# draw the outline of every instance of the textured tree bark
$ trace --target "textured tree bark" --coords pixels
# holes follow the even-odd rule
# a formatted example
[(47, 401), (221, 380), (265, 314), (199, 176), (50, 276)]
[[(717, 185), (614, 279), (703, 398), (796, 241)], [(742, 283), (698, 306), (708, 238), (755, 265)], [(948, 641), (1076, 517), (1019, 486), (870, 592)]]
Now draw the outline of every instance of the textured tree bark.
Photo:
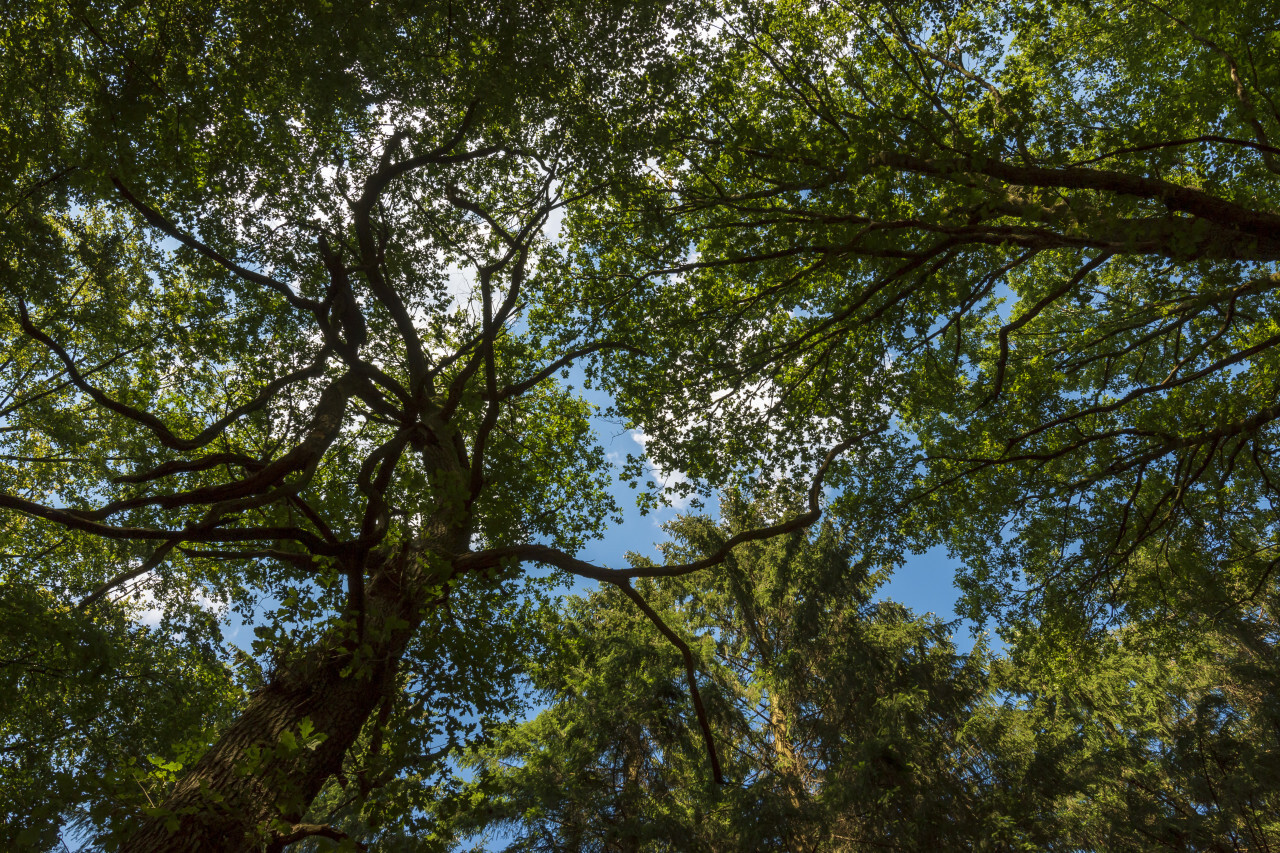
[[(340, 770), (344, 757), (383, 698), (395, 687), (395, 668), (423, 619), (423, 610), (433, 586), (423, 550), (403, 548), (389, 555), (370, 554), (375, 565), (365, 597), (365, 645), (362, 650), (348, 631), (339, 632), (282, 665), (268, 685), (254, 695), (247, 709), (178, 783), (168, 799), (120, 849), (126, 853), (247, 853), (268, 847), (276, 831), (298, 821), (328, 778)], [(322, 743), (292, 747), (280, 740), (291, 732), (300, 742), (303, 722), (308, 720)]]
[(788, 841), (791, 848), (801, 853), (819, 849), (817, 840), (809, 837), (808, 826), (802, 818), (807, 806), (807, 796), (804, 781), (804, 769), (802, 757), (797, 752), (792, 741), (790, 717), (779, 698), (771, 696), (769, 709), (774, 751), (778, 770), (778, 779), (785, 792), (795, 819), (788, 828)]
[(646, 747), (642, 733), (637, 726), (629, 726), (625, 735), (626, 739), (622, 756), (620, 796), (618, 798), (621, 830), (615, 840), (619, 853), (637, 853), (641, 848), (641, 839), (635, 823), (642, 810), (640, 804), (644, 795), (641, 783), (642, 757)]

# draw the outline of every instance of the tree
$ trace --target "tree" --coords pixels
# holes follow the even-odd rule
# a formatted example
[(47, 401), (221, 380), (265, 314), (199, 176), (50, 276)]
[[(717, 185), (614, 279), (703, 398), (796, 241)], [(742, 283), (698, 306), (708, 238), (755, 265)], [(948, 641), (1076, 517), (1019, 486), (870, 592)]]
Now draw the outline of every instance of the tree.
[[(1213, 572), (1245, 572), (1260, 595), (1275, 567), (1276, 286), (1277, 189), (1274, 16), (1264, 3), (1209, 10), (1200, 4), (1138, 1), (1105, 4), (1068, 2), (772, 5), (740, 8), (718, 32), (723, 71), (705, 86), (691, 125), (647, 178), (579, 210), (579, 281), (598, 288), (597, 269), (611, 272), (619, 295), (641, 290), (631, 282), (664, 282), (636, 297), (662, 338), (675, 395), (689, 361), (700, 357), (694, 414), (637, 394), (629, 413), (646, 425), (647, 447), (663, 465), (710, 476), (741, 454), (773, 458), (773, 450), (877, 410), (893, 412), (899, 465), (840, 468), (831, 484), (846, 487), (837, 512), (862, 515), (868, 532), (921, 547), (944, 541), (963, 559), (970, 615), (1004, 617), (1055, 608), (1102, 620), (1139, 615), (1131, 589), (1168, 581), (1167, 561), (1134, 561), (1141, 549), (1196, 550)], [(704, 458), (687, 454), (688, 420), (706, 417), (699, 436), (733, 430), (739, 453)], [(633, 317), (602, 318), (608, 329), (633, 329)], [(613, 381), (628, 392), (640, 390), (621, 367)], [(678, 320), (692, 311), (702, 322), (693, 330)], [(753, 405), (773, 418), (747, 421)]]
[[(609, 588), (572, 602), (549, 632), (549, 654), (532, 673), (549, 706), (531, 721), (500, 731), (495, 743), (474, 754), (471, 806), (452, 819), (454, 833), (508, 829), (511, 850), (876, 850), (880, 849), (1189, 850), (1269, 849), (1280, 836), (1274, 800), (1280, 786), (1273, 614), (1259, 609), (1246, 618), (1190, 625), (1182, 618), (1128, 625), (1099, 635), (1063, 637), (1069, 626), (1044, 624), (1011, 637), (1008, 655), (956, 654), (947, 626), (872, 597), (878, 579), (855, 559), (857, 539), (826, 525), (736, 550), (715, 580), (699, 576), (647, 581), (640, 587), (668, 625), (698, 651), (710, 715), (726, 756), (727, 787), (708, 786), (680, 684), (678, 657), (653, 627), (634, 623), (628, 602)], [(684, 515), (671, 525), (664, 556), (678, 559), (715, 551), (734, 530), (753, 529), (780, 506), (736, 500), (723, 507), (724, 522)], [(1234, 597), (1220, 589), (1220, 605)]]
[[(834, 850), (1006, 847), (1045, 841), (1030, 813), (1019, 814), (1021, 800), (985, 772), (983, 732), (996, 706), (987, 683), (987, 652), (957, 655), (948, 627), (932, 616), (916, 618), (898, 603), (872, 600), (883, 574), (857, 558), (857, 538), (825, 523), (817, 528), (737, 548), (717, 575), (656, 579), (639, 587), (665, 621), (697, 651), (700, 669), (707, 673), (706, 701), (725, 759), (726, 786), (708, 785), (679, 679), (679, 658), (653, 626), (635, 623), (628, 601), (609, 588), (573, 602), (552, 635), (551, 655), (535, 670), (534, 681), (550, 705), (534, 719), (504, 732), (472, 760), (483, 770), (472, 786), (485, 793), (481, 806), (463, 815), (458, 828), (507, 827), (515, 837), (510, 850)], [(722, 505), (722, 522), (686, 514), (668, 526), (674, 539), (661, 548), (665, 559), (682, 561), (716, 553), (728, 538), (792, 513), (786, 499), (747, 500), (735, 494)]]
[(1055, 849), (1178, 850), (1270, 849), (1280, 840), (1280, 828), (1274, 818), (1280, 771), (1276, 702), (1277, 680), (1275, 590), (1251, 596), (1260, 603), (1240, 609), (1242, 573), (1202, 565), (1195, 553), (1163, 557), (1143, 552), (1139, 560), (1169, 559), (1177, 568), (1176, 580), (1162, 591), (1161, 614), (1098, 633), (1084, 622), (1048, 619), (1018, 628), (1007, 659), (997, 663), (991, 678), (1006, 700), (994, 719), (996, 772), (1015, 783), (1038, 814)]
[[(630, 581), (714, 570), (738, 545), (805, 528), (826, 509), (858, 533), (859, 558), (882, 564), (941, 540), (964, 560), (969, 613), (1000, 619), (1011, 633), (1077, 621), (1083, 634), (1157, 619), (1168, 605), (1191, 625), (1272, 605), (1275, 558), (1276, 278), (1275, 16), (1260, 1), (1223, 12), (1188, 2), (1018, 3), (485, 5), (319, 2), (265, 12), (255, 4), (190, 2), (176, 8), (18, 2), (4, 11), (5, 108), (3, 489), (6, 609), (63, 614), (72, 636), (108, 626), (133, 661), (153, 653), (120, 619), (126, 584), (148, 582), (173, 626), (198, 623), (197, 590), (248, 607), (259, 597), (280, 602), (239, 682), (192, 641), (166, 650), (209, 679), (206, 697), (242, 694), (231, 722), (191, 722), (159, 702), (167, 740), (203, 725), (213, 744), (186, 757), (163, 802), (117, 824), (126, 849), (236, 849), (297, 838), (308, 802), (355, 760), (353, 790), (431, 765), (430, 711), (455, 745), (464, 704), (501, 714), (515, 706), (518, 662), (537, 642), (539, 584), (518, 567), (538, 563), (612, 585), (657, 626), (660, 616)], [(714, 554), (687, 563), (608, 570), (573, 556), (610, 519), (609, 466), (591, 437), (588, 405), (559, 379), (572, 365), (614, 397), (617, 417), (644, 430), (651, 460), (706, 497), (729, 483), (781, 479), (810, 486), (804, 513), (726, 540)], [(714, 780), (720, 759), (691, 648), (671, 630)], [(1231, 592), (1215, 611), (1196, 593), (1166, 598), (1173, 581)], [(98, 758), (82, 748), (66, 766), (79, 787)], [(553, 251), (541, 230), (563, 208), (567, 232)], [(452, 301), (453, 267), (471, 275), (470, 300)], [(493, 694), (469, 693), (468, 666), (494, 681)], [(390, 720), (415, 736), (389, 745)]]
[[(483, 716), (516, 701), (508, 678), (541, 583), (522, 581), (502, 547), (529, 542), (570, 552), (609, 515), (601, 457), (587, 430), (587, 406), (552, 380), (561, 368), (613, 344), (517, 323), (548, 283), (538, 271), (543, 227), (581, 173), (603, 175), (612, 134), (643, 133), (672, 92), (673, 48), (664, 30), (683, 27), (689, 11), (677, 5), (430, 7), (322, 3), (264, 12), (252, 4), (187, 4), (175, 10), (34, 3), (5, 10), (9, 197), (5, 200), (5, 476), (6, 597), (16, 609), (36, 600), (86, 634), (124, 620), (128, 585), (146, 580), (173, 628), (198, 621), (197, 592), (249, 607), (262, 596), (280, 604), (257, 629), (256, 659), (238, 684), (212, 663), (216, 691), (242, 690), (233, 721), (206, 720), (200, 735), (214, 738), (186, 756), (146, 738), (121, 750), (156, 748), (172, 789), (109, 824), (124, 849), (256, 849), (307, 833), (295, 823), (327, 778), (341, 773), (367, 725), (368, 757), (395, 767), (359, 767), (356, 789), (432, 760), (432, 736), (462, 737), (462, 704)], [(73, 804), (105, 756), (60, 738)], [(448, 287), (451, 264), (474, 275), (473, 301), (453, 305)], [(124, 660), (106, 670), (81, 667), (76, 682), (128, 675)], [(188, 731), (161, 702), (155, 735)], [(173, 649), (184, 667), (201, 663), (199, 647)], [(19, 683), (30, 684), (35, 663), (18, 654)], [(63, 703), (54, 724), (84, 715)], [(5, 747), (36, 748), (25, 730)]]

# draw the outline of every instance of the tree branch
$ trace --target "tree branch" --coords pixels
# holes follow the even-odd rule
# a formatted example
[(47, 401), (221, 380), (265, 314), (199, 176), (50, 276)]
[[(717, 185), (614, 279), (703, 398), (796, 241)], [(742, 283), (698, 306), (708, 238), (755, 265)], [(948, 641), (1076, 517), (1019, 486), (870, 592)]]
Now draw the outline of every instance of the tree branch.
[(287, 540), (298, 541), (314, 554), (326, 556), (339, 556), (342, 552), (341, 546), (327, 542), (319, 536), (301, 528), (283, 526), (231, 528), (204, 528), (195, 527), (178, 531), (165, 529), (138, 527), (124, 527), (106, 524), (64, 509), (46, 506), (5, 492), (0, 492), (0, 507), (14, 510), (30, 516), (45, 519), (66, 528), (117, 541), (128, 540), (161, 541), (176, 537), (182, 541), (198, 542), (242, 542)]
[(287, 845), (312, 837), (321, 837), (336, 841), (352, 840), (355, 850), (364, 851), (368, 849), (364, 843), (352, 839), (347, 833), (328, 824), (304, 824), (300, 823), (292, 826), (288, 832), (277, 834), (267, 849), (271, 853), (280, 853)]
[(143, 216), (149, 224), (243, 279), (266, 287), (282, 295), (292, 307), (310, 312), (320, 318), (323, 310), (321, 303), (299, 296), (286, 284), (263, 274), (247, 269), (221, 254), (181, 229), (173, 222), (132, 194), (114, 173), (109, 178), (122, 197)]
[(585, 578), (618, 585), (640, 577), (673, 577), (689, 574), (722, 564), (737, 545), (799, 531), (812, 525), (821, 517), (820, 497), (825, 476), (831, 464), (845, 451), (857, 443), (888, 428), (879, 427), (837, 444), (827, 453), (817, 472), (808, 492), (809, 510), (786, 521), (754, 530), (741, 532), (728, 539), (718, 550), (708, 557), (688, 563), (621, 569), (611, 569), (594, 565), (555, 548), (538, 544), (517, 545), (458, 555), (453, 562), (455, 570), (460, 572), (489, 570), (516, 562), (529, 561), (551, 566)]
[(182, 539), (180, 534), (162, 543), (154, 549), (151, 555), (137, 567), (119, 574), (102, 584), (78, 603), (76, 608), (83, 610), (104, 596), (113, 589), (135, 578), (148, 573), (159, 565)]
[(1002, 326), (999, 331), (999, 346), (1000, 350), (996, 365), (996, 373), (991, 391), (976, 408), (981, 409), (998, 399), (1003, 389), (1009, 351), (1009, 335), (1032, 320), (1050, 305), (1076, 288), (1088, 274), (1099, 267), (1112, 257), (1112, 253), (1104, 252), (1085, 264), (1063, 284), (1038, 301), (1019, 317)]
[(1194, 137), (1190, 137), (1119, 148), (1089, 159), (1070, 162), (1067, 166), (1076, 167), (1089, 165), (1124, 154), (1143, 152), (1200, 143), (1212, 143), (1237, 146), (1257, 150), (1265, 154), (1280, 155), (1280, 148), (1248, 140), (1244, 140), (1212, 134), (1207, 134)]
[(61, 169), (49, 176), (39, 180), (25, 190), (2, 211), (0, 211), (0, 218), (6, 217), (11, 212), (20, 204), (43, 189), (57, 182), (78, 170), (81, 167), (69, 166)]
[(714, 780), (719, 786), (724, 784), (723, 773), (706, 712), (696, 681), (696, 670), (691, 650), (687, 643), (666, 624), (659, 615), (631, 585), (624, 581), (615, 585), (638, 606), (660, 632), (679, 650), (684, 660), (687, 680), (696, 715), (708, 754)]
[(117, 500), (96, 510), (71, 511), (76, 515), (85, 518), (102, 520), (117, 512), (149, 505), (167, 509), (196, 504), (226, 501), (261, 493), (294, 472), (306, 470), (318, 460), (340, 432), (355, 377), (349, 373), (331, 383), (321, 392), (307, 433), (298, 444), (280, 458), (265, 464), (244, 478), (214, 485), (200, 487), (187, 491)]
[(1163, 180), (1112, 171), (1066, 167), (1058, 168), (1013, 165), (997, 160), (987, 160), (980, 167), (946, 163), (898, 151), (883, 151), (869, 158), (869, 164), (952, 179), (959, 175), (983, 175), (1011, 185), (1066, 189), (1092, 189), (1122, 195), (1130, 195), (1162, 202), (1168, 209), (1193, 215), (1240, 230), (1262, 241), (1273, 244), (1280, 229), (1280, 215), (1248, 208), (1199, 190)]
[(644, 350), (626, 343), (603, 341), (584, 346), (570, 351), (525, 380), (505, 386), (497, 393), (497, 399), (503, 401), (524, 393), (552, 376), (558, 371), (567, 367), (580, 358), (593, 353), (609, 349), (623, 350), (638, 355), (645, 355)]
[(52, 351), (62, 362), (71, 382), (100, 405), (148, 428), (161, 443), (173, 450), (190, 451), (209, 444), (237, 419), (262, 408), (285, 386), (322, 374), (331, 349), (324, 346), (310, 366), (278, 378), (269, 383), (252, 399), (233, 409), (226, 415), (204, 429), (193, 440), (177, 437), (162, 420), (152, 414), (117, 401), (87, 382), (65, 349), (31, 321), (25, 300), (18, 298), (19, 321), (25, 333), (39, 341)]

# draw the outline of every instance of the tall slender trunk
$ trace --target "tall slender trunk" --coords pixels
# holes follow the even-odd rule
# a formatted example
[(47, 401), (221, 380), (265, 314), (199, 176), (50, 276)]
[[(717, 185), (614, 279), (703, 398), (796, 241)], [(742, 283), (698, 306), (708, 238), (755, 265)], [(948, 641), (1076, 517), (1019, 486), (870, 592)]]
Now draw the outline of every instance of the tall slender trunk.
[[(298, 822), (327, 779), (340, 770), (344, 757), (383, 698), (396, 688), (395, 669), (419, 625), (431, 585), (422, 578), (423, 552), (404, 549), (381, 557), (365, 592), (363, 644), (355, 642), (350, 631), (338, 631), (282, 665), (266, 687), (254, 694), (246, 710), (187, 772), (159, 808), (120, 848), (125, 853), (248, 853), (264, 849), (274, 833)], [(301, 734), (306, 722), (314, 733), (308, 746)]]
[(784, 708), (780, 697), (771, 694), (769, 712), (778, 778), (785, 792), (792, 811), (788, 833), (791, 846), (798, 851), (818, 850), (807, 815), (808, 800), (804, 779), (805, 768), (803, 758), (795, 749), (792, 738), (790, 715)]
[(619, 853), (638, 853), (641, 847), (640, 826), (644, 813), (642, 802), (644, 795), (641, 782), (643, 763), (643, 754), (646, 747), (644, 734), (637, 724), (627, 727), (623, 748), (621, 772), (621, 790), (618, 798), (619, 828), (616, 842)]

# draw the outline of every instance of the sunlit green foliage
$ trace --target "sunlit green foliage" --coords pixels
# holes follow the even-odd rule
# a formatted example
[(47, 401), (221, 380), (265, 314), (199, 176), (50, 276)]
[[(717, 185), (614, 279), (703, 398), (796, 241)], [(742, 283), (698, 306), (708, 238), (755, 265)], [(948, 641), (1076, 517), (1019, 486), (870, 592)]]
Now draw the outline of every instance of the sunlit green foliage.
[[(48, 847), (71, 821), (126, 849), (247, 850), (342, 839), (329, 819), (389, 848), (488, 804), (505, 821), (581, 769), (577, 799), (606, 809), (561, 815), (596, 844), (695, 827), (707, 845), (944, 844), (1091, 849), (1270, 845), (1274, 781), (1280, 271), (1280, 41), (1274, 4), (1144, 0), (846, 2), (140, 3), (15, 0), (0, 10), (0, 607), (4, 612), (1, 798), (15, 839)], [(643, 508), (662, 503), (655, 465), (691, 496), (797, 494), (759, 512), (728, 501), (727, 525), (682, 520), (665, 566), (593, 567), (575, 555), (618, 516), (611, 484), (631, 480)], [(875, 573), (938, 545), (959, 562), (963, 613), (1001, 632), (1009, 662), (956, 657), (943, 630), (869, 598)], [(607, 459), (571, 372), (613, 399), (607, 415), (644, 435), (647, 458)], [(525, 676), (559, 703), (496, 746), (486, 739), (520, 709)], [(467, 787), (446, 757), (505, 750), (520, 766)], [(560, 570), (608, 585), (556, 615), (550, 598)], [(255, 639), (234, 650), (220, 638), (215, 614), (249, 620)], [(730, 548), (725, 529), (779, 533)], [(629, 768), (612, 787), (592, 783), (610, 761)], [(529, 790), (485, 788), (527, 773)], [(637, 795), (663, 785), (663, 811)]]
[[(998, 850), (1266, 849), (1280, 838), (1275, 816), (1280, 777), (1274, 613), (1256, 609), (1246, 619), (1191, 625), (1176, 618), (1084, 636), (1062, 625), (1017, 631), (1003, 654), (993, 655), (983, 644), (958, 655), (947, 627), (931, 616), (916, 618), (895, 602), (872, 600), (877, 580), (854, 556), (851, 537), (828, 527), (742, 548), (711, 578), (645, 583), (647, 597), (696, 650), (708, 683), (704, 688), (730, 785), (711, 785), (681, 678), (680, 657), (652, 626), (635, 624), (627, 600), (608, 590), (570, 601), (532, 678), (549, 706), (468, 759), (479, 774), (461, 799), (467, 807), (438, 814), (460, 836), (501, 838), (508, 850), (875, 850), (889, 847)], [(724, 507), (725, 522), (687, 515), (672, 523), (664, 557), (711, 553), (732, 532), (757, 526), (779, 508), (775, 499), (751, 506), (736, 500)]]

